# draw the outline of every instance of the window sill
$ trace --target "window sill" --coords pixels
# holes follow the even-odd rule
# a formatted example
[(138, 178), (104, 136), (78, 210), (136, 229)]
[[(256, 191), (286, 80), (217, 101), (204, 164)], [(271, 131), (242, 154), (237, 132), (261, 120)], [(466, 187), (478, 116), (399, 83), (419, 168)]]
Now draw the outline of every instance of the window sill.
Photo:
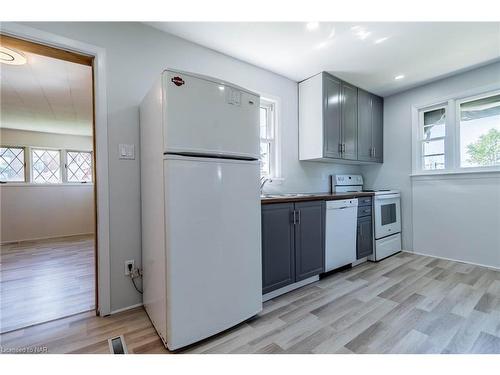
[(270, 181), (267, 183), (270, 185), (280, 185), (286, 180), (282, 177), (270, 177)]
[(76, 187), (77, 186), (92, 186), (95, 184), (93, 183), (56, 183), (52, 184), (34, 183), (12, 182), (9, 182), (7, 183), (2, 183), (1, 182), (0, 187), (51, 187), (72, 186)]
[(417, 179), (450, 178), (496, 178), (496, 175), (500, 175), (500, 168), (492, 168), (494, 169), (478, 170), (456, 170), (450, 171), (428, 172), (415, 172), (409, 175), (413, 179)]

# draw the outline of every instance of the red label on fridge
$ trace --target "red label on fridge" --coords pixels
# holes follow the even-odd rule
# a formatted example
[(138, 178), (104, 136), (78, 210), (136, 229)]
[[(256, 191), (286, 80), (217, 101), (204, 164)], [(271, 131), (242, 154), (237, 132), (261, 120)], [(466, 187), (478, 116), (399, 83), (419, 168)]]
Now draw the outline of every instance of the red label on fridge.
[(176, 86), (180, 86), (186, 83), (185, 82), (181, 77), (176, 76), (171, 79), (171, 80)]

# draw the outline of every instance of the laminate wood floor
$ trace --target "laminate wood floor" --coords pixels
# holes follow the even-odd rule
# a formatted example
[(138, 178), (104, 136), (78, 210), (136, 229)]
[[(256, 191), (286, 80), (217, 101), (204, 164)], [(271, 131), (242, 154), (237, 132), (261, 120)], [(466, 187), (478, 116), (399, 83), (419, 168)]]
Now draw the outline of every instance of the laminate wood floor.
[(90, 235), (22, 242), (0, 246), (0, 332), (5, 332), (94, 309), (95, 287), (94, 238)]
[[(263, 311), (255, 318), (207, 340), (180, 351), (180, 353), (495, 353), (500, 354), (500, 272), (482, 267), (407, 253), (401, 253), (378, 263), (365, 263), (352, 269), (331, 275), (313, 284), (266, 302)], [(167, 353), (143, 309), (138, 308), (108, 317), (100, 318), (87, 313), (0, 335), (0, 344), (5, 348), (43, 346), (50, 353), (109, 353), (107, 338), (123, 334), (130, 353)]]

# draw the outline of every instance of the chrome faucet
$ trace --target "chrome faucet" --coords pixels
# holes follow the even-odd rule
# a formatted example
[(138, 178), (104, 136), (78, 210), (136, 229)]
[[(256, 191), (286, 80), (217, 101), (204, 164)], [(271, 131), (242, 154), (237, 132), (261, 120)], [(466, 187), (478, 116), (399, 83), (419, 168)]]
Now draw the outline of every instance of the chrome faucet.
[(260, 194), (263, 195), (263, 191), (264, 187), (267, 182), (272, 182), (272, 179), (270, 178), (264, 177), (264, 176), (260, 178), (261, 185), (260, 186)]

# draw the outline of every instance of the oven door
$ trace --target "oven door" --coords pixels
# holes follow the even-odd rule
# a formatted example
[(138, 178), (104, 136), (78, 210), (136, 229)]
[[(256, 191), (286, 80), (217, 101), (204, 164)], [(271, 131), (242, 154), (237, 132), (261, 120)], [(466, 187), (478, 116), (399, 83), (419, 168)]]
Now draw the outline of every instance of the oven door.
[(401, 232), (400, 205), (400, 194), (389, 194), (383, 195), (375, 196), (374, 204), (375, 212), (375, 238), (378, 239)]

